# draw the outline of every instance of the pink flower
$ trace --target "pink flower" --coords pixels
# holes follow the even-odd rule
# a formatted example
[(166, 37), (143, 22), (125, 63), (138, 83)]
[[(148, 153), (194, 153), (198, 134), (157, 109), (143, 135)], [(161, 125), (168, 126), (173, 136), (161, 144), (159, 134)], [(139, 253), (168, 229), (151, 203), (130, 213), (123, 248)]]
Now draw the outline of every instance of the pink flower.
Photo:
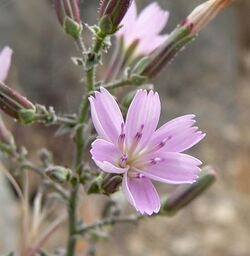
[(0, 52), (0, 82), (4, 82), (6, 80), (11, 63), (11, 59), (13, 51), (12, 50), (12, 49), (7, 46)]
[(150, 53), (163, 43), (166, 39), (168, 35), (159, 35), (165, 26), (167, 22), (169, 16), (169, 12), (162, 10), (156, 2), (149, 4), (137, 17), (137, 10), (135, 2), (133, 1), (131, 6), (128, 11), (121, 23), (123, 26), (116, 34), (118, 38), (124, 38), (125, 47), (126, 49), (133, 45), (133, 44), (137, 44), (136, 51), (136, 55), (147, 55)]
[(196, 181), (201, 163), (198, 159), (179, 152), (186, 150), (198, 143), (206, 135), (199, 132), (197, 127), (193, 127), (195, 122), (194, 115), (187, 115), (174, 119), (157, 129), (161, 108), (159, 94), (152, 91), (138, 90), (129, 108), (125, 123), (118, 105), (111, 94), (106, 89), (101, 88), (100, 92), (96, 92), (94, 97), (90, 96), (91, 113), (93, 122), (96, 130), (99, 136), (92, 144), (91, 154), (94, 161), (101, 170), (108, 173), (114, 173), (123, 175), (122, 189), (127, 199), (139, 212), (149, 214), (157, 213), (160, 208), (160, 200), (157, 192), (150, 179), (162, 182), (175, 184), (190, 183)]

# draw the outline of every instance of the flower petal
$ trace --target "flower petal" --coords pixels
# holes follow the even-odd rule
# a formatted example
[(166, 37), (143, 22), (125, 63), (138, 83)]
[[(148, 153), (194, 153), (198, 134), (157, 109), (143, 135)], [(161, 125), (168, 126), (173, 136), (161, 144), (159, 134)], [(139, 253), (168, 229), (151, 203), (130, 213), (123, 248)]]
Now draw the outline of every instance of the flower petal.
[[(153, 154), (151, 156), (145, 163), (141, 170), (139, 171), (149, 178), (158, 181), (166, 183), (177, 184), (188, 183), (192, 183), (196, 181), (198, 177), (198, 173), (200, 172), (200, 168), (198, 166), (202, 164), (200, 160), (188, 155), (180, 153), (174, 153), (164, 152), (157, 156)], [(153, 159), (157, 159), (157, 161), (153, 161)]]
[(121, 168), (114, 165), (106, 161), (102, 162), (98, 161), (95, 161), (96, 165), (105, 172), (110, 173), (114, 173), (121, 174), (127, 171), (128, 171), (129, 168), (128, 167), (124, 168)]
[(91, 148), (90, 152), (93, 158), (97, 161), (102, 161), (100, 162), (107, 161), (113, 164), (117, 163), (119, 159), (120, 154), (121, 156), (119, 149), (112, 143), (102, 139), (97, 139), (91, 144)]
[(148, 55), (154, 51), (157, 48), (167, 39), (168, 35), (157, 35), (153, 37), (144, 38), (146, 39), (140, 41), (137, 48), (136, 47), (137, 54)]
[(123, 19), (121, 23), (122, 27), (119, 29), (115, 35), (118, 37), (124, 36), (124, 38), (126, 46), (130, 45), (136, 39), (133, 37), (135, 24), (136, 22), (137, 10), (135, 2), (133, 1), (126, 14)]
[(6, 80), (11, 63), (11, 58), (13, 53), (12, 49), (7, 46), (1, 51), (0, 56), (0, 81), (3, 82)]
[(152, 91), (151, 90), (148, 94), (146, 90), (138, 90), (138, 91), (133, 100), (128, 110), (125, 128), (126, 144), (129, 149), (134, 142), (135, 144), (136, 136), (140, 133), (142, 134), (138, 143), (138, 148), (142, 148), (148, 141), (152, 136), (156, 128), (159, 121), (161, 107), (160, 104), (159, 94)]
[(124, 122), (121, 112), (118, 105), (112, 95), (105, 89), (101, 87), (100, 92), (95, 92), (95, 97), (89, 97), (90, 102), (91, 112), (93, 122), (98, 135), (102, 138), (112, 142), (116, 144), (119, 136), (121, 132), (121, 126)]
[(138, 42), (138, 46), (136, 48), (136, 55), (147, 55), (157, 48), (166, 38), (166, 36), (159, 36), (159, 33), (162, 31), (168, 20), (169, 12), (162, 10), (156, 2), (152, 3), (142, 10), (139, 16), (137, 18), (137, 11), (135, 1), (133, 1), (129, 9), (122, 22), (123, 27), (116, 33), (116, 37), (123, 37), (125, 45), (125, 48), (129, 48), (133, 42)]
[(137, 20), (136, 29), (137, 34), (136, 34), (139, 39), (143, 39), (144, 37), (148, 38), (159, 34), (163, 29), (168, 21), (169, 13), (168, 11), (164, 11), (158, 4), (157, 2), (152, 2), (154, 3), (149, 4), (140, 14)]
[(154, 134), (151, 141), (149, 143), (149, 151), (154, 149), (157, 150), (169, 152), (181, 152), (186, 150), (190, 148), (202, 140), (206, 135), (199, 131), (198, 132), (198, 128), (193, 126), (195, 122), (194, 115), (185, 115), (172, 120), (168, 122), (157, 130)]
[(127, 173), (125, 173), (123, 178), (122, 187), (124, 193), (126, 197), (130, 204), (132, 204), (136, 209), (138, 211), (142, 214), (147, 213), (145, 214), (151, 215), (160, 211), (160, 199), (158, 194), (154, 186), (151, 181), (147, 178), (146, 177), (140, 178), (130, 178)]
[(104, 171), (110, 173), (124, 173), (129, 168), (121, 168), (117, 166), (118, 161), (121, 154), (120, 154), (119, 150), (114, 144), (109, 142), (102, 139), (97, 139), (92, 143), (92, 147), (90, 152), (92, 156), (92, 158), (95, 162), (98, 167)]

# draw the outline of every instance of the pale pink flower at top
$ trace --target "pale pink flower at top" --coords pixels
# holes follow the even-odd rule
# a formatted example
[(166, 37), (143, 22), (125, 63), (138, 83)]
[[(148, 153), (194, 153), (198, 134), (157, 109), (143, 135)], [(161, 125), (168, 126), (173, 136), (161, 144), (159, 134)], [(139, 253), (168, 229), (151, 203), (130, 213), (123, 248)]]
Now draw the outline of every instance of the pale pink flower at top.
[(0, 52), (0, 82), (4, 82), (6, 80), (11, 63), (11, 59), (13, 51), (12, 50), (12, 49), (7, 46)]
[(135, 1), (133, 1), (127, 13), (121, 23), (124, 26), (115, 34), (119, 38), (123, 38), (125, 45), (125, 49), (129, 48), (132, 44), (137, 44), (136, 51), (136, 55), (147, 55), (153, 51), (165, 41), (168, 35), (160, 35), (161, 30), (162, 31), (166, 24), (169, 16), (169, 12), (162, 10), (158, 4), (154, 2), (149, 5), (137, 16), (137, 10), (136, 6)]
[(149, 93), (145, 90), (138, 90), (128, 110), (125, 122), (118, 105), (111, 94), (106, 89), (101, 88), (99, 92), (89, 98), (93, 123), (99, 136), (92, 144), (91, 152), (93, 160), (100, 169), (105, 172), (123, 175), (122, 189), (128, 201), (135, 207), (137, 211), (151, 215), (158, 212), (160, 208), (160, 200), (157, 192), (150, 179), (167, 183), (178, 184), (195, 182), (200, 169), (201, 162), (197, 159), (191, 156), (181, 153), (195, 145), (206, 135), (193, 126), (195, 122), (194, 115), (187, 115), (174, 119), (157, 129), (161, 108), (160, 100), (158, 94), (151, 91)]

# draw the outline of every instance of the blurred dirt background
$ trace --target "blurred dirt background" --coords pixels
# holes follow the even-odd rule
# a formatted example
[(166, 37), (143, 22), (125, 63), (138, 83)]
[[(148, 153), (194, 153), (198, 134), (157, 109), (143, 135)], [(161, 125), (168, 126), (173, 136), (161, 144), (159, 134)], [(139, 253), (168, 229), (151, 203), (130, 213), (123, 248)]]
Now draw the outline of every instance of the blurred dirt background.
[[(250, 113), (250, 0), (239, 0), (234, 6), (225, 11), (201, 33), (198, 39), (183, 52), (176, 59), (154, 82), (158, 91), (160, 91), (163, 108), (162, 113), (162, 121), (184, 114), (196, 113), (199, 127), (208, 134), (206, 139), (191, 152), (205, 163), (216, 165), (218, 172), (218, 181), (204, 196), (173, 218), (158, 218), (141, 222), (139, 226), (117, 226), (112, 234), (112, 238), (101, 243), (98, 255), (105, 256), (111, 255), (126, 256), (169, 256), (249, 256), (250, 254)], [(79, 103), (82, 89), (81, 70), (74, 67), (70, 60), (70, 56), (76, 56), (77, 52), (70, 38), (63, 34), (58, 24), (49, 0), (38, 1), (30, 0), (0, 0), (0, 47), (8, 45), (14, 49), (14, 58), (8, 83), (24, 92), (32, 101), (55, 106), (57, 111), (75, 112)], [(68, 164), (72, 156), (72, 147), (67, 137), (49, 138), (55, 130), (37, 125), (23, 129), (6, 118), (19, 144), (25, 145), (30, 152), (30, 156), (35, 159), (35, 150), (45, 146), (54, 151), (56, 163)], [(3, 177), (0, 177), (0, 206), (4, 205), (0, 210), (0, 255), (6, 253), (18, 244), (18, 227), (16, 219), (18, 203)], [(159, 0), (161, 7), (170, 11), (170, 19), (165, 31), (169, 31), (198, 4), (203, 1), (191, 0)], [(89, 24), (96, 22), (96, 9), (99, 1), (86, 0), (81, 2), (82, 19)], [(91, 198), (84, 206), (88, 221), (94, 220), (96, 213), (95, 206), (96, 198)], [(64, 242), (60, 235), (55, 235), (55, 242), (50, 241), (50, 249)], [(136, 0), (140, 9), (151, 1)], [(157, 186), (163, 195), (166, 190), (165, 185)], [(80, 242), (79, 253), (85, 245)], [(31, 136), (31, 132), (36, 133), (35, 137)], [(129, 206), (128, 211), (134, 211)]]

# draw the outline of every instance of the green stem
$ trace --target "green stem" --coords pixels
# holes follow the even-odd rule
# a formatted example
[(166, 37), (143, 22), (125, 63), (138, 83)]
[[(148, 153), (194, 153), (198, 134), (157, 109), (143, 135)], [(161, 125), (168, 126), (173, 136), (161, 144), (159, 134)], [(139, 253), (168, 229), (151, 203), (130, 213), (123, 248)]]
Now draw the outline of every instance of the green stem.
[(87, 71), (87, 86), (88, 92), (92, 91), (94, 89), (95, 79), (95, 68), (93, 67), (88, 70)]
[(69, 226), (68, 231), (69, 229), (68, 237), (67, 254), (65, 255), (69, 256), (73, 256), (75, 255), (76, 237), (73, 235), (76, 233), (77, 217), (77, 212), (76, 214), (77, 206), (77, 202), (79, 185), (77, 184), (74, 186), (72, 186), (71, 192), (68, 205), (68, 212), (69, 222)]
[[(78, 195), (79, 185), (78, 183), (73, 186), (72, 186), (69, 200), (68, 205), (69, 227), (67, 251), (67, 256), (74, 256), (75, 254), (76, 239), (74, 235), (75, 235), (77, 223), (77, 207)], [(88, 97), (83, 97), (83, 99), (78, 116), (78, 126), (75, 137), (76, 149), (75, 167), (75, 171), (76, 173), (82, 162), (82, 160), (84, 149), (84, 138), (82, 133), (83, 127), (82, 127), (86, 121), (88, 115), (88, 111), (89, 107)]]
[[(83, 133), (83, 127), (86, 121), (88, 116), (89, 108), (88, 94), (94, 90), (95, 80), (95, 65), (94, 65), (86, 71), (87, 79), (87, 92), (85, 97), (84, 95), (80, 108), (78, 116), (78, 120), (77, 124), (78, 126), (74, 140), (76, 145), (75, 171), (75, 174), (77, 174), (77, 171), (81, 165), (85, 146), (85, 143)], [(69, 227), (68, 240), (67, 251), (66, 256), (75, 256), (76, 239), (75, 235), (77, 227), (77, 205), (78, 199), (79, 183), (72, 186), (68, 206)], [(91, 58), (98, 56), (101, 52), (106, 35), (102, 34), (97, 35), (94, 47), (93, 46), (92, 52), (88, 54), (88, 60), (86, 61), (91, 61)], [(81, 40), (78, 40), (77, 42), (82, 52), (83, 54), (84, 47)], [(84, 53), (83, 57), (84, 61), (85, 59)]]
[(102, 49), (103, 45), (104, 42), (107, 36), (106, 34), (100, 31), (101, 32), (97, 33), (95, 41), (95, 44), (93, 48), (93, 53), (98, 54), (99, 54)]
[(76, 170), (78, 169), (81, 164), (83, 155), (84, 147), (84, 139), (82, 131), (83, 131), (83, 126), (86, 121), (88, 116), (89, 104), (88, 97), (84, 95), (83, 99), (78, 116), (78, 127), (76, 131), (75, 139), (76, 147), (76, 153), (75, 166)]

